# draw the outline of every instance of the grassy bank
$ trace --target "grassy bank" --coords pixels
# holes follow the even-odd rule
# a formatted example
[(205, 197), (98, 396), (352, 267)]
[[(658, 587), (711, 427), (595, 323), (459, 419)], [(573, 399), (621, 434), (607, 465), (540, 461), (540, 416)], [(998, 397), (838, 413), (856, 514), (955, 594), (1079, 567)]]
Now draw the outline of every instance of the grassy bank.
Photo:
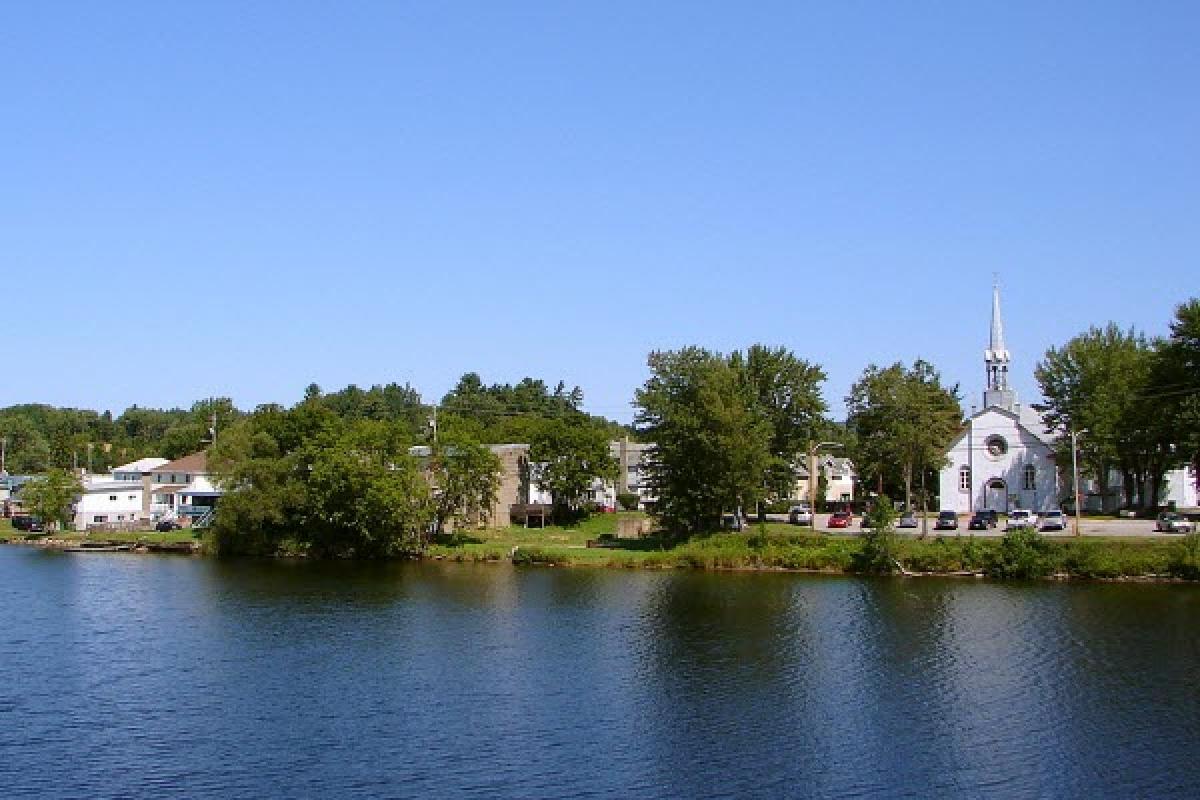
[[(428, 552), (428, 557), (460, 561), (509, 561), (519, 564), (637, 568), (780, 569), (850, 573), (868, 570), (863, 558), (863, 537), (800, 533), (788, 524), (767, 525), (765, 535), (756, 527), (741, 533), (718, 533), (675, 544), (657, 537), (615, 541), (611, 547), (587, 548), (586, 541), (616, 530), (611, 514), (591, 518), (575, 528), (549, 527), (544, 530), (516, 528), (465, 533), (433, 544)], [(1200, 540), (1191, 537), (1174, 541), (1122, 538), (1051, 539), (1034, 537), (977, 538), (966, 536), (919, 539), (897, 537), (889, 543), (895, 571), (928, 574), (982, 574), (1003, 578), (1031, 578), (1051, 576), (1103, 579), (1136, 578), (1142, 577), (1200, 579)]]

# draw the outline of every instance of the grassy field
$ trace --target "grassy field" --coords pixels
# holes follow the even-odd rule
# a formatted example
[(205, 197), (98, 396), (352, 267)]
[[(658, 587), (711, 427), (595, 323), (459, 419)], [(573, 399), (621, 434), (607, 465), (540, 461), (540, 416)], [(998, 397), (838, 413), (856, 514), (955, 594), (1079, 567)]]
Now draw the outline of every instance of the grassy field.
[[(770, 524), (738, 533), (718, 533), (675, 544), (654, 536), (633, 540), (616, 540), (611, 547), (586, 548), (586, 541), (616, 530), (613, 515), (596, 515), (576, 527), (516, 528), (462, 533), (431, 545), (427, 557), (460, 561), (510, 561), (519, 564), (640, 568), (773, 569), (855, 572), (862, 570), (863, 538), (858, 536), (811, 534), (785, 524)], [(1171, 576), (1195, 579), (1200, 576), (1200, 553), (1195, 542), (1175, 541), (1112, 538), (1011, 540), (965, 536), (932, 537), (922, 540), (906, 537), (894, 539), (891, 552), (899, 569), (914, 573), (951, 574), (988, 574), (1000, 577), (1035, 577), (1051, 575), (1104, 579)]]

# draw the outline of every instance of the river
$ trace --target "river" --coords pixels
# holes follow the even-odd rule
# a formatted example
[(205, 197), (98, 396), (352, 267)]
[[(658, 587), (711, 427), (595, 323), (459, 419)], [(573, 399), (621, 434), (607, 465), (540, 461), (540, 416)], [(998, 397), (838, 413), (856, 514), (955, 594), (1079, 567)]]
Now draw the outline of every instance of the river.
[(7, 798), (228, 797), (731, 798), (760, 797), (1194, 797), (1200, 779), (1200, 586), (1062, 583), (1012, 585), (953, 579), (870, 579), (805, 575), (514, 568), (506, 565), (293, 563), (118, 554), (71, 554), (0, 546), (0, 794)]

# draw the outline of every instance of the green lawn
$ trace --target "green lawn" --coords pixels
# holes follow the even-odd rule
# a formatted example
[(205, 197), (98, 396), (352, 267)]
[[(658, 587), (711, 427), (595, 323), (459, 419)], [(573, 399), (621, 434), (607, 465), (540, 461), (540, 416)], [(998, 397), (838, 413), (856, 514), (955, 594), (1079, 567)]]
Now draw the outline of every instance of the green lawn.
[[(463, 561), (511, 561), (518, 564), (644, 568), (781, 569), (853, 572), (865, 541), (858, 535), (814, 534), (784, 523), (766, 524), (765, 530), (754, 524), (747, 531), (694, 537), (684, 543), (671, 543), (655, 536), (632, 540), (617, 540), (612, 547), (586, 548), (586, 541), (617, 529), (612, 515), (596, 515), (575, 527), (519, 528), (465, 532), (430, 546), (427, 557)], [(1046, 573), (1091, 578), (1191, 575), (1188, 565), (1197, 559), (1184, 551), (1184, 542), (1127, 538), (1045, 538), (1040, 556)], [(924, 539), (897, 537), (894, 555), (904, 569), (916, 573), (954, 574), (996, 571), (1004, 553), (1002, 537), (938, 536)]]

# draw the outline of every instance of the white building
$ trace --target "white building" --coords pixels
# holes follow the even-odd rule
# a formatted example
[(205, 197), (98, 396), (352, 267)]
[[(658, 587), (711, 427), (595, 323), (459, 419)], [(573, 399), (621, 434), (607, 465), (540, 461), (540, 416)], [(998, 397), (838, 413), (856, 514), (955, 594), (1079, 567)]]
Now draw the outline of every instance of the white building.
[(82, 491), (74, 504), (73, 527), (77, 530), (85, 530), (89, 527), (98, 525), (111, 526), (133, 525), (142, 519), (144, 492), (142, 484), (124, 480), (114, 480), (111, 475), (85, 475), (82, 482)]
[(1047, 430), (1039, 413), (1033, 408), (1021, 405), (1008, 381), (1010, 354), (1005, 347), (998, 289), (994, 288), (990, 340), (984, 355), (986, 382), (982, 410), (972, 415), (947, 452), (948, 464), (940, 472), (941, 509), (965, 514), (980, 510), (994, 510), (1004, 514), (1013, 507), (1041, 511), (1055, 509), (1060, 506), (1058, 469), (1053, 448), (1053, 437)]
[(205, 451), (200, 451), (157, 466), (153, 469), (150, 505), (150, 515), (153, 520), (179, 520), (184, 522), (202, 517), (212, 509), (223, 492), (211, 481), (207, 469), (207, 455)]

